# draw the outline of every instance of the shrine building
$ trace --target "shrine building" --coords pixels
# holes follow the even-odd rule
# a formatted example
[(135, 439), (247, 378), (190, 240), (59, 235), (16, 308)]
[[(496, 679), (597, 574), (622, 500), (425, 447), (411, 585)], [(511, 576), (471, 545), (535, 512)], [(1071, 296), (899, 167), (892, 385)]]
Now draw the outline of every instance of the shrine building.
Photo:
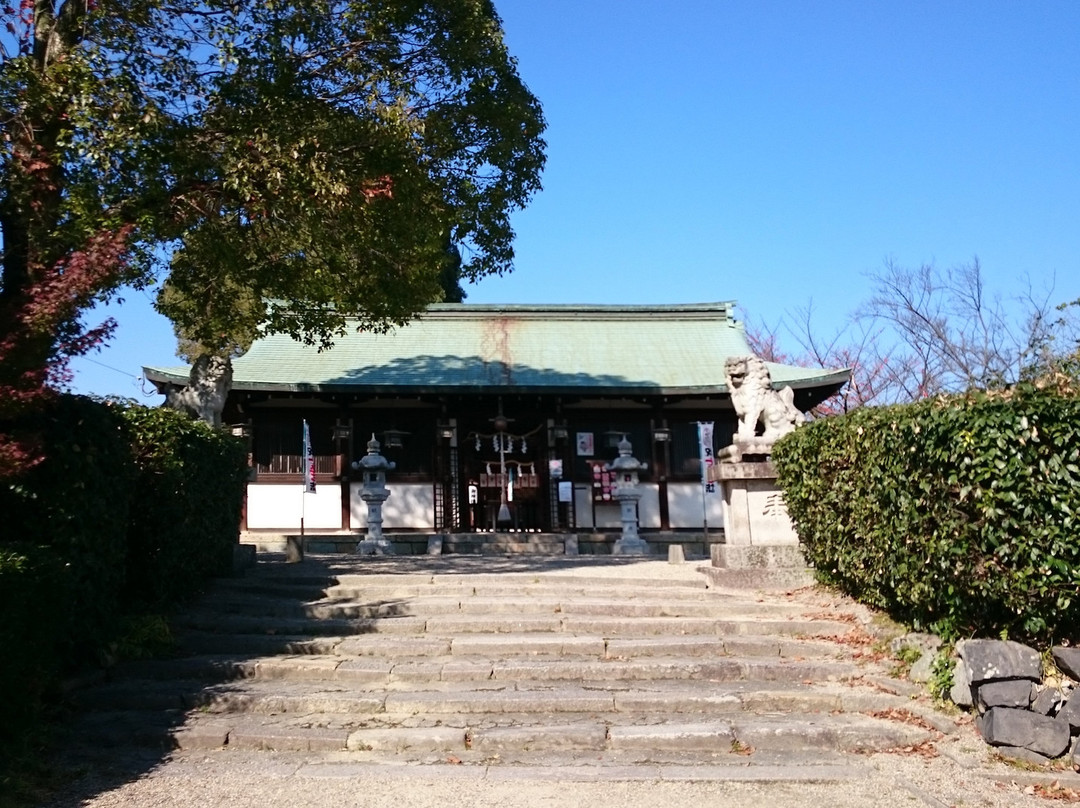
[[(624, 435), (632, 443), (633, 455), (645, 463), (638, 512), (642, 533), (696, 531), (722, 525), (720, 497), (703, 492), (698, 422), (713, 422), (713, 449), (729, 445), (737, 422), (724, 379), (725, 359), (751, 353), (742, 325), (733, 318), (733, 302), (671, 305), (515, 305), (435, 304), (411, 323), (386, 333), (350, 332), (324, 352), (280, 334), (262, 338), (233, 363), (233, 379), (222, 420), (250, 440), (251, 460), (243, 529), (249, 532), (296, 532), (303, 514), (307, 531), (363, 533), (367, 511), (359, 495), (360, 477), (353, 469), (374, 434), (394, 468), (386, 477), (391, 494), (383, 509), (383, 529), (400, 533), (567, 532), (594, 534), (619, 530), (619, 509), (611, 495), (610, 464)], [(768, 363), (774, 388), (792, 387), (795, 405), (804, 412), (838, 391), (849, 378), (848, 370), (821, 370)], [(144, 368), (145, 376), (162, 392), (188, 384), (187, 367)], [(302, 422), (307, 422), (315, 460), (316, 493), (302, 493)]]

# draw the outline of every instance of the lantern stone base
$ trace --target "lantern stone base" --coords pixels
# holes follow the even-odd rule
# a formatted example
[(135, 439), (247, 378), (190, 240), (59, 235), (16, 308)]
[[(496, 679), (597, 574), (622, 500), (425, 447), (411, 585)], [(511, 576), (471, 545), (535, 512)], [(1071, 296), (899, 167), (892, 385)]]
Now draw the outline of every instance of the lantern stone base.
[(612, 555), (631, 556), (646, 556), (651, 554), (648, 542), (638, 536), (630, 537), (624, 536), (616, 541), (612, 548)]
[(379, 539), (367, 538), (356, 544), (356, 554), (366, 556), (394, 555), (393, 546), (389, 539), (383, 538)]

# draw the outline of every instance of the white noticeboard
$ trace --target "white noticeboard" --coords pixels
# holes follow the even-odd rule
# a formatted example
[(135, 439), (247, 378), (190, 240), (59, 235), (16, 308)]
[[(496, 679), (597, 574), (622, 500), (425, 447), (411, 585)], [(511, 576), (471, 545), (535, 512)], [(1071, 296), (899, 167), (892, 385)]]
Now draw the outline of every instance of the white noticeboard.
[(572, 482), (566, 481), (560, 481), (558, 487), (558, 500), (562, 503), (569, 503), (573, 501), (573, 486)]
[(576, 443), (577, 455), (580, 457), (592, 457), (594, 453), (594, 435), (590, 432), (578, 432), (576, 435)]

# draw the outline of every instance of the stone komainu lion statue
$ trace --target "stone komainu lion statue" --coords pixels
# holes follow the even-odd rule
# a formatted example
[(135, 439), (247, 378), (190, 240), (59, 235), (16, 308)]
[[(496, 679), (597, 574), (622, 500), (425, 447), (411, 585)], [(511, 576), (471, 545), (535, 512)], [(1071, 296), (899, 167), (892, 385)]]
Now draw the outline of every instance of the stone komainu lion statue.
[(188, 413), (214, 426), (221, 426), (221, 414), (232, 381), (232, 369), (230, 360), (221, 357), (204, 355), (198, 358), (192, 366), (189, 385), (183, 388), (172, 387), (166, 393), (164, 405)]
[(772, 390), (770, 374), (764, 362), (755, 355), (728, 357), (725, 363), (725, 380), (739, 420), (736, 440), (743, 440), (756, 437), (759, 424), (763, 427), (762, 439), (775, 440), (792, 431), (799, 424), (805, 422), (805, 417), (793, 404), (794, 392), (789, 386), (779, 391)]

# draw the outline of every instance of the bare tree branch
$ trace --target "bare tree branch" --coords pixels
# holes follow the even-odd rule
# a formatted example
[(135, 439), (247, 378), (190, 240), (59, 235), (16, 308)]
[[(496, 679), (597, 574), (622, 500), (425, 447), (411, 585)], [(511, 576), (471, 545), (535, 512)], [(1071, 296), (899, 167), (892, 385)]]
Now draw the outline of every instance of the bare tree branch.
[[(939, 394), (974, 389), (1000, 389), (1024, 380), (1062, 374), (1076, 376), (1080, 370), (1080, 300), (1053, 308), (1053, 283), (1037, 295), (1028, 279), (1024, 292), (1009, 300), (989, 288), (978, 257), (967, 263), (942, 271), (930, 264), (908, 269), (888, 259), (881, 270), (870, 275), (874, 290), (848, 321), (830, 331), (817, 324), (812, 301), (768, 328), (749, 320), (746, 327), (751, 347), (765, 359), (803, 366), (852, 369), (851, 380), (838, 395), (817, 409), (817, 415), (847, 412), (862, 406), (901, 403)], [(800, 347), (800, 354), (788, 355), (780, 348), (784, 335)]]

